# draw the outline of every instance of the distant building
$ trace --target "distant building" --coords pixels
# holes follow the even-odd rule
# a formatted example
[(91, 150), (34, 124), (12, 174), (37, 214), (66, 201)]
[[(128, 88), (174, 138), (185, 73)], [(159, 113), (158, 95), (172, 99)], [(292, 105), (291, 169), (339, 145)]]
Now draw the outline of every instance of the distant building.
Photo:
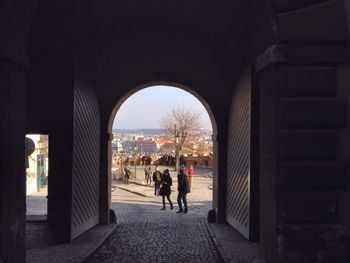
[(173, 154), (175, 151), (175, 144), (173, 143), (165, 143), (161, 146), (160, 150), (162, 154)]
[(127, 152), (134, 152), (135, 150), (135, 142), (131, 140), (126, 140), (122, 142), (122, 146), (124, 151)]
[(137, 140), (139, 141), (135, 141), (136, 152), (138, 153), (147, 154), (153, 154), (158, 152), (156, 142), (152, 140)]
[(173, 137), (165, 136), (161, 136), (156, 139), (156, 144), (159, 151), (165, 153), (162, 150), (163, 147), (167, 147), (167, 145), (173, 145), (174, 143), (174, 139)]
[(117, 140), (113, 140), (112, 143), (112, 148), (113, 154), (117, 153), (121, 153), (123, 150), (123, 146), (121, 142)]

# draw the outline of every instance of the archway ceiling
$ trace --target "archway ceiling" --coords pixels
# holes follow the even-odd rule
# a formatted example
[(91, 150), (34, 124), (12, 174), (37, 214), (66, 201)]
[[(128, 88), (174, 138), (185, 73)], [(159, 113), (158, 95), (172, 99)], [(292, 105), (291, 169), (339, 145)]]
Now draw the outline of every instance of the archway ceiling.
[(215, 32), (215, 34), (223, 37), (229, 35), (230, 31), (232, 32), (234, 25), (242, 27), (242, 23), (233, 23), (245, 20), (248, 15), (245, 9), (249, 1), (237, 0), (225, 0), (216, 2), (203, 0), (178, 0), (174, 1), (154, 0), (149, 1), (129, 0), (121, 0), (87, 1), (79, 0), (77, 5), (78, 9), (77, 24), (78, 31), (84, 32), (88, 34), (89, 31), (101, 31), (106, 25), (122, 23), (147, 22), (166, 22), (174, 24), (183, 24), (190, 25), (197, 28), (203, 28), (207, 31)]
[[(139, 61), (149, 53), (150, 49), (142, 48), (142, 46), (163, 44), (161, 48), (155, 51), (151, 50), (152, 60), (147, 62), (156, 63), (157, 57), (167, 58), (167, 46), (173, 48), (168, 48), (168, 53), (176, 49), (186, 49), (191, 57), (197, 48), (197, 55), (211, 57), (215, 54), (216, 61), (211, 60), (212, 64), (218, 65), (218, 60), (222, 59), (231, 62), (238, 59), (242, 56), (242, 45), (248, 46), (248, 40), (252, 30), (252, 13), (254, 9), (250, 7), (255, 0), (225, 0), (217, 2), (202, 0), (185, 0), (167, 1), (161, 0), (143, 1), (129, 0), (85, 1), (79, 0), (77, 5), (79, 14), (76, 18), (76, 33), (74, 37), (76, 50), (83, 53), (86, 47), (89, 53), (93, 52), (99, 55), (96, 59), (102, 59), (105, 53), (104, 59), (115, 62), (122, 61), (124, 57), (130, 58), (130, 52), (139, 53)], [(102, 70), (103, 67), (98, 67), (95, 71)], [(118, 53), (118, 48), (123, 51)], [(173, 59), (179, 59), (178, 55)], [(68, 29), (72, 26), (67, 24)], [(168, 62), (172, 60), (169, 56)], [(124, 66), (125, 63), (118, 63)], [(114, 65), (115, 69), (119, 65)]]
[[(193, 87), (200, 87), (206, 90), (205, 94), (197, 90), (211, 105), (218, 105), (224, 113), (229, 104), (229, 100), (235, 78), (238, 73), (245, 55), (243, 51), (249, 49), (248, 41), (252, 30), (254, 8), (252, 3), (259, 0), (224, 0), (215, 2), (204, 0), (178, 0), (174, 1), (156, 0), (57, 0), (55, 1), (42, 1), (31, 34), (29, 49), (41, 56), (43, 50), (73, 50), (74, 56), (85, 57), (87, 63), (80, 63), (85, 78), (89, 78), (98, 89), (99, 100), (104, 107), (111, 108), (116, 102), (116, 98), (129, 89), (126, 85), (139, 85), (141, 80), (151, 81), (155, 79), (147, 79), (152, 73), (173, 72), (182, 78), (166, 78), (174, 81), (181, 80), (183, 84)], [(217, 96), (218, 89), (225, 90), (225, 94)], [(201, 80), (195, 84), (194, 79)]]
[[(225, 49), (225, 43), (204, 32), (199, 32), (185, 25), (165, 23), (135, 23), (112, 25), (99, 36), (99, 40), (86, 49), (78, 49), (82, 52), (78, 59), (78, 66), (84, 70), (84, 79), (87, 75), (98, 89), (97, 94), (102, 105), (108, 108), (113, 108), (117, 100), (129, 90), (147, 81), (164, 80), (177, 82), (188, 86), (196, 90), (209, 103), (218, 100), (224, 103), (214, 103), (223, 107), (229, 105), (225, 100), (230, 98), (231, 89), (227, 89), (229, 82), (233, 83), (236, 69), (234, 64), (238, 62), (238, 55), (234, 61)], [(218, 91), (225, 89), (227, 93), (223, 96), (218, 96)], [(206, 91), (199, 90), (205, 87)]]
[(78, 0), (74, 1), (70, 0), (58, 0), (54, 1), (41, 1), (32, 33), (32, 37), (30, 47), (33, 49), (61, 48), (65, 46), (83, 47), (87, 42), (98, 41), (100, 37), (106, 37), (106, 34), (113, 34), (113, 32), (107, 29), (121, 24), (125, 25), (132, 24), (160, 24), (183, 25), (192, 28), (197, 31), (209, 34), (214, 38), (234, 44), (235, 40), (240, 38), (239, 34), (243, 34), (252, 29), (249, 25), (252, 19), (254, 10), (252, 2), (257, 0), (224, 0), (215, 2), (206, 0), (178, 0), (174, 1), (154, 0)]
[[(112, 108), (120, 95), (142, 83), (160, 79), (178, 81), (195, 89), (210, 105), (219, 105), (220, 111), (226, 113), (232, 89), (228, 89), (229, 83), (233, 84), (236, 77), (240, 70), (237, 65), (245, 58), (240, 46), (247, 45), (247, 40), (250, 35), (252, 21), (249, 7), (252, 1), (221, 1), (217, 2), (198, 0), (188, 0), (166, 1), (162, 0), (144, 1), (118, 1), (95, 1), (81, 2), (77, 26), (82, 36), (77, 44), (77, 49), (85, 59), (80, 65), (87, 67), (85, 75), (93, 79), (94, 85), (98, 90), (97, 94), (103, 107)], [(220, 89), (222, 96), (217, 96)]]

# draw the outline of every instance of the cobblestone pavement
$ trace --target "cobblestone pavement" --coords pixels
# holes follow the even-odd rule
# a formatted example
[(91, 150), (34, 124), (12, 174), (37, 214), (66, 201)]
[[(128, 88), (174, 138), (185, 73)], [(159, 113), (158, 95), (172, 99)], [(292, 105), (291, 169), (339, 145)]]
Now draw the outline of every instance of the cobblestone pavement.
[(26, 212), (27, 216), (36, 215), (46, 215), (47, 213), (47, 197), (46, 199), (47, 193), (47, 186), (45, 186), (39, 190), (41, 191), (39, 192), (35, 192), (27, 195), (26, 198)]
[[(207, 212), (211, 209), (212, 191), (207, 187), (212, 184), (212, 179), (207, 177), (198, 177), (194, 179), (192, 191), (188, 196), (189, 202), (189, 214), (177, 214), (178, 207), (174, 204), (174, 210), (170, 210), (168, 205), (166, 211), (161, 211), (161, 197), (155, 197), (153, 187), (143, 186), (132, 184), (125, 186), (120, 182), (114, 180), (114, 186), (112, 194), (113, 207), (117, 215), (118, 225), (117, 231), (109, 238), (104, 245), (87, 259), (84, 263), (105, 262), (214, 262), (222, 262), (212, 241), (206, 228), (206, 220)], [(177, 192), (174, 191), (171, 196), (173, 202), (176, 203)], [(173, 190), (177, 185), (176, 178), (173, 174)]]

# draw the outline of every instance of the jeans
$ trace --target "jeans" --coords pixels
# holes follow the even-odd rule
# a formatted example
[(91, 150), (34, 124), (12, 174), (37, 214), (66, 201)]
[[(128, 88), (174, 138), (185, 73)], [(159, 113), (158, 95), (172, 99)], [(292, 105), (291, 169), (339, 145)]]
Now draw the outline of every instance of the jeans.
[(154, 195), (158, 196), (159, 195), (160, 187), (160, 182), (155, 182), (155, 191)]
[(179, 191), (178, 195), (177, 200), (180, 212), (181, 211), (183, 211), (181, 200), (183, 201), (184, 206), (184, 210), (186, 213), (188, 209), (187, 204), (187, 198), (186, 200), (187, 193), (180, 193)]
[(146, 185), (151, 185), (152, 181), (152, 179), (151, 175), (147, 175), (146, 181)]

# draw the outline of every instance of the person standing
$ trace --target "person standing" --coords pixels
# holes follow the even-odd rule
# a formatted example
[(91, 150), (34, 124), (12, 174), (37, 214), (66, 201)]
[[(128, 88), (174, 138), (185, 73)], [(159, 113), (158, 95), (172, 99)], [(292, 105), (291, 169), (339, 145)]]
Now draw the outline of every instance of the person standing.
[(144, 176), (146, 182), (147, 179), (148, 172), (148, 168), (149, 168), (147, 164), (146, 164), (144, 168), (144, 174), (145, 178)]
[[(186, 168), (182, 167), (180, 170), (180, 172), (178, 175), (178, 195), (177, 200), (179, 208), (179, 212), (178, 210), (177, 213), (188, 213), (187, 199), (187, 195), (190, 191), (188, 177), (185, 172), (186, 172)], [(183, 202), (184, 208), (183, 210), (181, 201)]]
[(144, 168), (145, 177), (146, 185), (148, 185), (148, 181), (150, 182), (149, 186), (151, 183), (151, 176), (150, 178), (151, 174), (151, 168), (147, 163)]
[(124, 170), (124, 178), (125, 186), (128, 186), (129, 184), (129, 180), (131, 172), (129, 168), (127, 167), (125, 167)]
[(157, 196), (159, 195), (161, 179), (161, 173), (157, 165), (156, 164), (155, 172), (153, 174), (153, 178), (155, 189), (154, 195)]
[(151, 167), (147, 165), (146, 180), (146, 185), (147, 185), (151, 186), (152, 181), (151, 172)]
[(159, 194), (162, 196), (162, 200), (163, 208), (160, 210), (164, 210), (166, 209), (165, 202), (165, 198), (166, 196), (170, 206), (171, 211), (173, 209), (173, 205), (171, 200), (170, 197), (171, 193), (172, 179), (169, 172), (169, 169), (166, 169), (162, 175), (161, 178), (161, 186)]
[(188, 168), (187, 172), (189, 179), (189, 187), (191, 190), (192, 186), (193, 178), (194, 174), (194, 170), (192, 165), (191, 164)]

